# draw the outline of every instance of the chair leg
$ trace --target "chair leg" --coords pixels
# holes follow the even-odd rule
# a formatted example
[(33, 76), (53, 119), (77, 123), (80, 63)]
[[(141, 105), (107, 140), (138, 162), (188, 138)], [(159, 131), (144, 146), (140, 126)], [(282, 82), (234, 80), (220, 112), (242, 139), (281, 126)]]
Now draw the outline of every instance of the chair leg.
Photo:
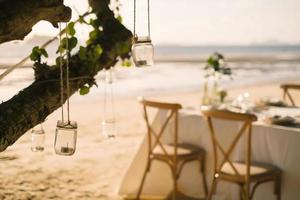
[(276, 177), (274, 181), (274, 194), (278, 197), (275, 199), (280, 200), (281, 200), (281, 175), (280, 175)]
[(240, 190), (240, 200), (243, 200), (244, 198), (244, 184), (239, 184)]
[(140, 186), (138, 192), (136, 196), (136, 199), (139, 200), (140, 198), (140, 194), (141, 196), (142, 191), (146, 178), (147, 175), (150, 169), (151, 162), (149, 161), (148, 160), (146, 168), (144, 172)]
[(244, 197), (245, 196), (244, 200), (250, 200), (250, 183), (245, 182), (247, 183), (244, 184), (244, 189), (245, 187), (244, 191), (245, 192), (244, 195), (245, 193)]
[(178, 191), (177, 179), (178, 175), (177, 177), (177, 173), (174, 169), (172, 170), (173, 176), (173, 198), (171, 199), (176, 200), (177, 198), (177, 189)]
[(201, 160), (200, 158), (200, 171), (202, 176), (202, 180), (205, 194), (205, 198), (207, 198), (208, 193), (208, 189), (206, 177), (205, 168), (206, 163), (205, 163), (206, 161), (205, 156), (202, 156)]
[(212, 199), (212, 195), (215, 194), (217, 185), (217, 180), (214, 176), (213, 179), (212, 183), (211, 188), (208, 195), (207, 200), (211, 200)]
[(251, 199), (250, 190), (250, 185), (247, 185), (247, 183), (243, 184), (239, 184), (240, 188), (240, 200), (249, 200)]

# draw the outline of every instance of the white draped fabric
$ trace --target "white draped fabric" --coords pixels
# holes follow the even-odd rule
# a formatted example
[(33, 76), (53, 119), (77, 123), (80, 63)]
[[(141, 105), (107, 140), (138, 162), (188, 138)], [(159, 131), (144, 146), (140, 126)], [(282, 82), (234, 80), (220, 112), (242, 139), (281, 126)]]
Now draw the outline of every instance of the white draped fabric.
[[(253, 125), (252, 144), (252, 161), (264, 162), (273, 164), (282, 169), (283, 173), (282, 188), (282, 200), (296, 200), (300, 198), (300, 129), (269, 125), (258, 122)], [(210, 135), (205, 118), (201, 115), (199, 110), (188, 109), (184, 109), (179, 112), (179, 142), (196, 145), (201, 147), (206, 150), (207, 155), (206, 170), (208, 185), (211, 185), (213, 165), (213, 153)], [(145, 138), (126, 172), (119, 189), (118, 193), (121, 195), (132, 195), (136, 194), (146, 165), (147, 149), (147, 136)], [(166, 164), (154, 161), (150, 172), (147, 177), (142, 194), (163, 196), (168, 194), (172, 188), (172, 180), (170, 170)], [(186, 165), (180, 178), (178, 183), (180, 191), (191, 196), (198, 197), (203, 196), (202, 185), (199, 167), (199, 163), (195, 162)], [(213, 122), (218, 136), (221, 140), (223, 146), (228, 146), (241, 125), (240, 123), (220, 120), (214, 120)], [(238, 199), (239, 195), (239, 191), (236, 185), (221, 181), (218, 185), (218, 189), (214, 199)], [(256, 191), (254, 199), (275, 199), (273, 192), (273, 182), (260, 185)], [(291, 116), (300, 115), (300, 109), (276, 109), (269, 110), (272, 114), (286, 113)], [(244, 150), (243, 139), (238, 144), (234, 152), (233, 159), (239, 160), (243, 160)], [(153, 127), (158, 128), (164, 120), (166, 116), (166, 111), (160, 110), (153, 121)], [(172, 133), (172, 122), (164, 134), (162, 141), (165, 143), (171, 143)]]

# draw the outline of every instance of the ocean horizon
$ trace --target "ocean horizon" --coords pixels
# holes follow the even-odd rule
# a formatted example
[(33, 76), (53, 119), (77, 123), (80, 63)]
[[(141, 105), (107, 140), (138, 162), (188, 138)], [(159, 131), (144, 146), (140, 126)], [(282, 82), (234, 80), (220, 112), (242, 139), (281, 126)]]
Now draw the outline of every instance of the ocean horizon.
[[(115, 95), (119, 97), (124, 96), (150, 95), (160, 93), (167, 93), (179, 91), (201, 91), (203, 87), (205, 61), (210, 54), (216, 51), (223, 54), (227, 63), (233, 70), (232, 79), (226, 78), (220, 81), (220, 85), (225, 89), (248, 85), (272, 83), (277, 82), (299, 80), (300, 74), (300, 44), (295, 45), (279, 44), (273, 45), (261, 44), (259, 45), (217, 45), (195, 46), (167, 45), (159, 45), (155, 46), (155, 63), (153, 67), (143, 68), (125, 68), (118, 65), (115, 69), (115, 77), (114, 89)], [(0, 83), (3, 92), (0, 96), (0, 100), (7, 100), (19, 91), (34, 81), (34, 73), (31, 67), (33, 62), (27, 61), (24, 65), (7, 76)], [(41, 44), (46, 38), (38, 40), (29, 40), (22, 42), (11, 42), (0, 45), (0, 74), (9, 66), (15, 64), (28, 55), (33, 47), (38, 44)], [(89, 95), (91, 98), (98, 99), (103, 97), (103, 73), (100, 72), (95, 78), (99, 84), (99, 88), (93, 87)], [(54, 63), (55, 55), (57, 44), (53, 43), (47, 48), (50, 57), (47, 60), (49, 64)], [(77, 94), (75, 99), (81, 99)]]
[[(287, 61), (296, 62), (300, 61), (300, 44), (263, 43), (261, 44), (237, 45), (197, 45), (191, 46), (189, 45), (161, 44), (156, 45), (154, 40), (155, 52), (155, 61), (159, 63), (162, 62), (205, 62), (208, 56), (213, 53), (216, 52), (223, 54), (228, 61), (233, 62), (250, 61), (254, 62)], [(51, 38), (47, 36), (34, 36), (31, 38), (27, 38), (23, 41), (14, 41), (5, 43), (0, 45), (0, 67), (5, 67), (8, 65), (15, 64), (30, 54), (33, 47), (36, 46), (40, 46)], [(55, 41), (46, 48), (50, 58), (46, 60), (50, 63), (54, 63), (55, 57), (57, 57), (56, 52), (59, 41)], [(25, 66), (31, 66), (31, 61), (25, 63)], [(85, 41), (79, 41), (79, 45), (84, 45)], [(74, 52), (76, 52), (75, 48)]]

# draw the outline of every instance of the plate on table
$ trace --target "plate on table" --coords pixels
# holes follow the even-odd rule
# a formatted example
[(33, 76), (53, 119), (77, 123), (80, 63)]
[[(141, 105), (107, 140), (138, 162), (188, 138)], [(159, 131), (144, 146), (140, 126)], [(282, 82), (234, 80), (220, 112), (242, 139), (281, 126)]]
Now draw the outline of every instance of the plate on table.
[(268, 106), (283, 107), (288, 107), (288, 104), (285, 102), (279, 99), (274, 98), (272, 99), (263, 99), (256, 103), (258, 107), (259, 106)]
[(292, 117), (288, 116), (284, 116), (274, 115), (276, 116), (266, 118), (265, 121), (266, 123), (271, 124), (285, 126), (293, 126), (297, 124), (296, 119)]

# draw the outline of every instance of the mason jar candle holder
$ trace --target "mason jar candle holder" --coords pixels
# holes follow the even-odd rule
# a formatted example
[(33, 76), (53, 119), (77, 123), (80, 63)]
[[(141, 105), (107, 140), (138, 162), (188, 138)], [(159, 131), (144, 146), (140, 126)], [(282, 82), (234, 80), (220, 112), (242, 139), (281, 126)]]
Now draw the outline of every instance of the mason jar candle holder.
[(115, 138), (116, 136), (116, 123), (114, 119), (107, 119), (102, 121), (102, 133), (106, 138), (111, 139)]
[(56, 131), (55, 136), (55, 142), (54, 146), (56, 154), (60, 155), (69, 156), (73, 155), (74, 154), (76, 149), (77, 131), (77, 123), (74, 121), (65, 122), (60, 120), (57, 123)]
[(150, 66), (154, 64), (154, 47), (152, 44), (150, 37), (136, 37), (134, 40), (132, 47), (132, 54), (133, 60), (137, 68), (138, 67)]
[(113, 83), (115, 78), (114, 75), (114, 69), (112, 68), (108, 69), (105, 70), (104, 80), (106, 84), (111, 84)]
[(31, 151), (36, 152), (40, 152), (44, 151), (45, 141), (45, 132), (42, 127), (39, 129), (32, 129), (31, 134)]

